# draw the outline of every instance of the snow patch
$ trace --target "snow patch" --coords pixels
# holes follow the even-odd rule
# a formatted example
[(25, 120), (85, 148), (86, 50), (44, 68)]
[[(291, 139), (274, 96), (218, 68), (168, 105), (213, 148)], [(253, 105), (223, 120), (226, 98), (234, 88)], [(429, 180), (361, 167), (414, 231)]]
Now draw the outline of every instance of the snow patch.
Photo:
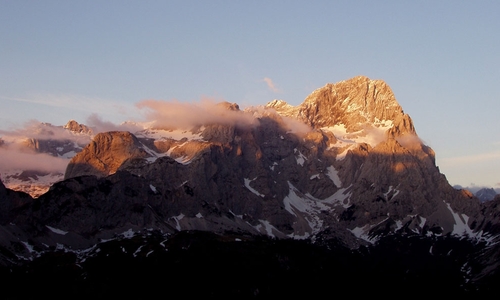
[(297, 164), (303, 166), (303, 165), (305, 161), (306, 160), (307, 160), (306, 156), (303, 155), (300, 151), (295, 148), (294, 150), (294, 154), (295, 153), (299, 152), (298, 153), (296, 157)]
[(202, 134), (204, 127), (202, 127), (197, 131), (195, 132), (187, 130), (181, 129), (166, 130), (160, 129), (146, 129), (135, 133), (135, 135), (139, 137), (150, 138), (157, 140), (173, 139), (178, 141), (183, 139), (199, 141), (204, 141)]
[[(331, 132), (337, 138), (337, 142), (329, 147), (329, 149), (334, 147), (339, 148), (354, 146), (361, 143), (366, 143), (373, 147), (386, 139), (386, 132), (393, 127), (393, 122), (390, 120), (381, 120), (375, 119), (373, 124), (367, 123), (360, 124), (363, 129), (353, 132), (349, 132), (344, 124), (338, 124), (334, 126), (320, 128), (323, 130)], [(358, 106), (351, 104), (348, 108), (348, 110), (356, 110)], [(346, 156), (344, 155), (337, 158), (338, 160), (342, 159)], [(345, 149), (342, 153), (346, 152), (349, 149)]]
[(244, 178), (244, 184), (246, 188), (256, 195), (261, 197), (265, 197), (265, 195), (260, 193), (256, 190), (250, 186), (250, 183), (256, 179), (257, 178), (255, 178), (251, 180), (247, 178)]
[(171, 218), (175, 220), (176, 224), (176, 229), (180, 231), (181, 229), (181, 227), (179, 221), (183, 219), (185, 216), (185, 215), (181, 213), (180, 215), (172, 217)]
[[(283, 200), (285, 210), (296, 217), (299, 217), (299, 215), (305, 219), (311, 229), (311, 234), (315, 234), (321, 230), (323, 226), (323, 221), (320, 215), (323, 212), (333, 212), (334, 208), (337, 204), (329, 198), (322, 200), (316, 198), (309, 194), (303, 194), (288, 181), (289, 189), (289, 193)], [(293, 234), (289, 237), (298, 238), (303, 238), (306, 236), (297, 236)]]
[(469, 216), (465, 214), (460, 214), (453, 211), (450, 204), (443, 201), (447, 206), (448, 209), (451, 213), (454, 219), (455, 223), (453, 227), (452, 235), (459, 236), (467, 236), (470, 238), (481, 240), (485, 241), (488, 244), (494, 241), (494, 237), (487, 233), (484, 233), (482, 230), (478, 232), (474, 232), (468, 225)]
[(346, 188), (342, 188), (338, 190), (332, 195), (322, 201), (329, 204), (343, 206), (341, 207), (346, 208), (350, 207), (350, 198), (352, 194), (351, 190), (350, 189), (352, 185), (350, 185), (350, 186)]
[(140, 253), (142, 248), (143, 248), (143, 245), (139, 246), (138, 248), (133, 254), (134, 257), (136, 257), (138, 256), (136, 255)]
[(334, 166), (331, 166), (327, 168), (328, 173), (327, 174), (327, 175), (332, 181), (335, 185), (336, 187), (340, 188), (342, 185), (341, 181), (338, 175), (338, 170), (335, 169)]
[(69, 232), (61, 230), (50, 226), (46, 225), (47, 228), (53, 232), (57, 234), (64, 235), (65, 235)]
[(128, 230), (122, 233), (121, 235), (125, 238), (131, 238), (133, 237), (135, 233), (132, 229), (128, 229)]
[(229, 211), (232, 215), (241, 219), (243, 219), (243, 215), (237, 215), (233, 212), (230, 210)]
[(387, 200), (391, 200), (400, 193), (400, 190), (395, 189), (392, 185), (391, 185), (386, 193), (384, 193), (384, 198)]
[(257, 231), (262, 232), (261, 230), (263, 229), (267, 235), (271, 237), (275, 237), (273, 231), (280, 232), (280, 231), (273, 226), (269, 221), (265, 220), (259, 219), (260, 224), (253, 226)]
[(310, 180), (316, 179), (320, 179), (320, 174), (314, 174), (316, 175), (312, 175), (310, 178)]
[(419, 225), (423, 230), (423, 228), (426, 222), (426, 218), (425, 218), (421, 216), (419, 216), (421, 221)]
[(35, 252), (34, 247), (27, 242), (21, 241), (22, 245), (23, 243), (24, 245), (28, 251), (29, 253), (33, 253)]
[(472, 236), (476, 235), (473, 232), (467, 224), (468, 218), (469, 218), (467, 215), (463, 214), (459, 214), (454, 212), (450, 204), (445, 202), (449, 211), (450, 211), (454, 219), (455, 223), (454, 225), (452, 234), (460, 236), (465, 235)]
[(184, 165), (186, 165), (190, 163), (191, 163), (192, 160), (193, 159), (187, 156), (181, 156), (183, 157), (179, 157), (174, 160)]
[(375, 236), (370, 236), (369, 233), (372, 228), (377, 226), (386, 221), (389, 218), (386, 218), (375, 224), (367, 224), (361, 227), (356, 227), (352, 229), (347, 229), (352, 233), (358, 238), (366, 241), (372, 244), (376, 243), (379, 239), (379, 237)]

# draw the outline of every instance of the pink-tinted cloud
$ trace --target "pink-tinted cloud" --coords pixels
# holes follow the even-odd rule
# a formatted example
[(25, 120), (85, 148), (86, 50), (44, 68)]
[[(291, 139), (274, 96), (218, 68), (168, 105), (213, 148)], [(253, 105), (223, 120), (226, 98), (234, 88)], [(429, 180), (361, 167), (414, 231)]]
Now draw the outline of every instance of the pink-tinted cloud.
[(420, 145), (424, 144), (424, 143), (417, 135), (411, 134), (403, 134), (405, 135), (398, 136), (396, 139), (400, 145), (407, 148), (420, 147)]
[(93, 128), (95, 134), (102, 132), (115, 131), (128, 131), (133, 133), (143, 128), (133, 123), (125, 123), (117, 125), (111, 122), (102, 120), (100, 116), (94, 113), (87, 118), (86, 122), (89, 127)]
[(28, 138), (39, 139), (64, 140), (72, 140), (77, 141), (81, 139), (81, 136), (76, 136), (72, 134), (66, 129), (61, 126), (55, 126), (51, 124), (47, 123), (43, 123), (39, 121), (35, 120), (30, 120), (24, 124), (21, 128), (10, 130), (0, 130), (0, 136), (2, 136), (6, 139), (24, 139)]
[(272, 80), (273, 79), (271, 79), (267, 77), (266, 77), (262, 80), (265, 81), (268, 87), (271, 91), (276, 92), (274, 93), (280, 92), (280, 89), (278, 89)]
[(4, 171), (9, 170), (33, 170), (47, 172), (55, 172), (64, 173), (69, 161), (69, 159), (59, 157), (55, 157), (48, 154), (28, 152), (17, 149), (2, 147), (0, 150), (0, 170)]
[(153, 123), (155, 127), (166, 128), (185, 128), (190, 129), (195, 126), (214, 124), (221, 124), (243, 126), (255, 125), (257, 121), (252, 115), (247, 114), (240, 110), (236, 110), (228, 109), (227, 105), (235, 107), (237, 105), (226, 102), (221, 102), (217, 103), (211, 99), (205, 98), (198, 102), (192, 103), (180, 102), (176, 100), (164, 101), (166, 100), (144, 100), (136, 104), (139, 109), (143, 110), (147, 121)]
[(274, 108), (268, 108), (261, 106), (257, 106), (255, 107), (250, 107), (245, 110), (248, 113), (258, 117), (270, 116), (279, 122), (281, 127), (288, 132), (296, 134), (301, 135), (309, 133), (312, 129), (310, 126), (294, 118), (279, 115)]

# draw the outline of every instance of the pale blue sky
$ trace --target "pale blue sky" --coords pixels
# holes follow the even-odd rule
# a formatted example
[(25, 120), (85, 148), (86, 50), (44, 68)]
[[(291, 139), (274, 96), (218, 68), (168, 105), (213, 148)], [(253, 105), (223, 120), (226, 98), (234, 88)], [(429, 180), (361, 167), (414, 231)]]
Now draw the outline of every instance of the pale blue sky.
[[(500, 66), (500, 1), (211, 1), (48, 1), (0, 0), (0, 130), (18, 127), (31, 118), (61, 126), (71, 118), (83, 123), (92, 112), (98, 113), (102, 119), (118, 123), (126, 120), (141, 118), (132, 106), (143, 99), (157, 99), (195, 102), (206, 96), (238, 103), (243, 108), (250, 105), (262, 105), (274, 99), (282, 99), (294, 105), (301, 103), (315, 88), (359, 75), (385, 80), (393, 90), (399, 103), (412, 118), (419, 136), (436, 151), (438, 166), (452, 184), (500, 187)], [(276, 89), (269, 88), (264, 78), (271, 79)]]

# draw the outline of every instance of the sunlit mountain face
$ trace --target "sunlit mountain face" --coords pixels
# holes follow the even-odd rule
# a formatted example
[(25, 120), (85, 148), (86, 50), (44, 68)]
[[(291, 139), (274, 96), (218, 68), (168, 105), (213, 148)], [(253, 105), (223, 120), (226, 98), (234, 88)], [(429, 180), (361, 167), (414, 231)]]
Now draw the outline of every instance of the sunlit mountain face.
[[(360, 76), (316, 89), (297, 107), (280, 100), (242, 110), (235, 103), (223, 102), (180, 103), (169, 101), (143, 101), (137, 106), (146, 112), (147, 120), (112, 126), (106, 123), (106, 130), (72, 121), (65, 125), (35, 124), (23, 130), (3, 133), (0, 150), (13, 159), (2, 159), (2, 174), (0, 222), (4, 238), (0, 240), (0, 263), (19, 277), (11, 277), (5, 272), (6, 281), (16, 278), (39, 284), (44, 281), (37, 274), (59, 274), (72, 295), (86, 286), (107, 295), (121, 282), (128, 282), (136, 290), (146, 292), (142, 287), (162, 279), (173, 283), (172, 291), (189, 294), (242, 295), (266, 296), (292, 293), (285, 286), (291, 282), (298, 294), (324, 292), (328, 282), (338, 282), (338, 288), (364, 286), (373, 294), (387, 292), (391, 284), (413, 290), (418, 286), (423, 295), (435, 290), (474, 295), (493, 288), (491, 284), (498, 276), (499, 200), (482, 202), (470, 192), (452, 187), (436, 165), (434, 151), (420, 140), (409, 115), (404, 112), (386, 82)], [(221, 286), (211, 276), (200, 283), (202, 290), (184, 290), (176, 283), (188, 272), (199, 274), (217, 267), (225, 269)], [(174, 271), (182, 277), (139, 277), (134, 274), (157, 274), (160, 269)], [(25, 190), (31, 195), (14, 191)]]

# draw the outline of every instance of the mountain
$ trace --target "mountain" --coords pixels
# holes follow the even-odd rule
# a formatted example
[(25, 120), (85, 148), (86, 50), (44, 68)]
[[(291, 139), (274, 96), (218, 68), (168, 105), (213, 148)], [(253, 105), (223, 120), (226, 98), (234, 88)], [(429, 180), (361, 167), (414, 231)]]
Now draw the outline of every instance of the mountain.
[[(468, 191), (454, 189), (435, 165), (435, 152), (420, 140), (409, 115), (405, 113), (384, 81), (360, 76), (316, 89), (297, 107), (280, 100), (242, 110), (234, 103), (223, 102), (203, 112), (217, 117), (190, 122), (176, 128), (161, 122), (154, 122), (137, 131), (111, 131), (94, 134), (90, 142), (71, 158), (66, 168), (63, 180), (54, 183), (47, 192), (35, 199), (0, 185), (1, 216), (0, 261), (8, 267), (19, 266), (15, 274), (22, 274), (27, 260), (50, 266), (65, 261), (71, 268), (63, 271), (98, 275), (88, 268), (110, 256), (118, 262), (133, 262), (137, 255), (144, 262), (150, 253), (156, 253), (149, 268), (155, 269), (154, 261), (163, 261), (169, 269), (176, 260), (167, 253), (179, 251), (188, 257), (193, 253), (248, 249), (247, 258), (252, 265), (262, 259), (280, 267), (261, 270), (271, 278), (296, 278), (283, 270), (290, 270), (303, 279), (305, 271), (342, 278), (341, 270), (382, 292), (381, 273), (409, 289), (427, 283), (431, 287), (451, 288), (457, 291), (490, 291), (499, 273), (499, 198), (483, 203)], [(250, 293), (279, 291), (263, 282), (251, 281), (255, 286), (236, 285)], [(336, 260), (330, 260), (335, 254), (352, 264), (352, 269)], [(206, 248), (196, 248), (198, 238), (206, 242)], [(303, 254), (310, 258), (311, 268), (302, 260)], [(228, 267), (236, 263), (218, 256)], [(317, 282), (326, 283), (328, 277), (316, 276)], [(310, 253), (321, 253), (326, 256), (317, 259)], [(297, 247), (297, 252), (286, 252), (289, 246)], [(83, 268), (82, 273), (73, 270), (74, 265)], [(434, 280), (441, 280), (439, 284), (430, 284)], [(226, 254), (227, 259), (238, 253)], [(252, 279), (259, 270), (253, 270)], [(248, 264), (243, 269), (250, 272)]]
[(474, 193), (474, 194), (479, 200), (484, 201), (488, 201), (494, 199), (497, 194), (497, 192), (492, 188), (481, 188), (481, 189)]
[(93, 135), (92, 129), (71, 119), (65, 126), (55, 126), (49, 123), (32, 123), (23, 130), (20, 131), (8, 132), (1, 137), (0, 142), (0, 152), (6, 161), (10, 161), (11, 163), (6, 162), (1, 166), (0, 177), (4, 184), (11, 189), (28, 193), (35, 198), (45, 193), (52, 184), (63, 179), (66, 166), (74, 155), (79, 152), (90, 142)]

